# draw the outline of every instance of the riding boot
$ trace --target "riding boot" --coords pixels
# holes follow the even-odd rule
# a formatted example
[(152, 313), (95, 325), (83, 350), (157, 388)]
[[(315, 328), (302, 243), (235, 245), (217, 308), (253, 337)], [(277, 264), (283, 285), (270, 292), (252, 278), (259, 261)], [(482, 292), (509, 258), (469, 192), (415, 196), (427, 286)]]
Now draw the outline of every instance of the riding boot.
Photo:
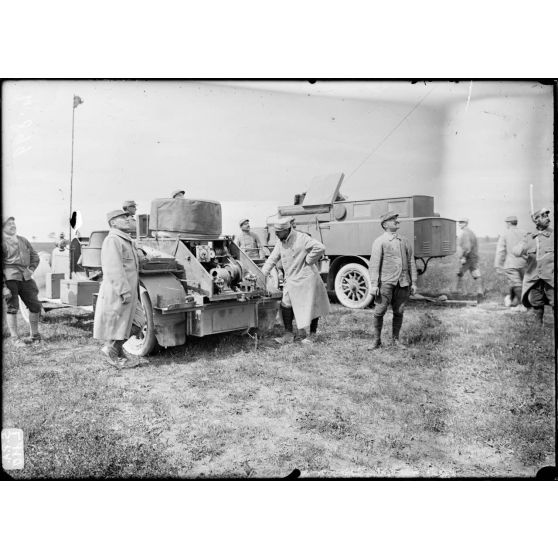
[(484, 300), (484, 292), (483, 288), (482, 279), (477, 277), (476, 281), (477, 287), (477, 302), (480, 302), (483, 298)]
[(311, 335), (316, 333), (317, 331), (319, 318), (315, 318), (311, 321), (310, 328), (310, 333)]
[(536, 324), (542, 327), (543, 326), (544, 306), (542, 307), (533, 307), (533, 313), (535, 317)]
[(13, 339), (17, 339), (19, 337), (18, 330), (18, 325), (17, 314), (13, 314), (9, 313), (11, 314), (7, 314), (6, 320), (10, 334), (10, 335)]
[(27, 343), (40, 342), (42, 339), (38, 329), (40, 317), (40, 312), (34, 313), (29, 311), (29, 316), (30, 336), (23, 341)]
[(381, 347), (381, 335), (383, 324), (383, 316), (378, 317), (374, 315), (373, 320), (373, 328), (374, 334), (372, 346), (367, 350), (373, 350)]
[(454, 291), (460, 294), (461, 294), (463, 289), (463, 278), (462, 276), (458, 276), (456, 286)]
[(393, 317), (392, 328), (392, 334), (393, 342), (395, 343), (399, 341), (399, 334), (402, 326), (403, 320), (403, 316), (398, 316), (394, 315)]
[(275, 339), (275, 341), (281, 344), (286, 343), (292, 341), (298, 333), (298, 329), (295, 333), (293, 338), (293, 325), (294, 313), (292, 307), (287, 307), (281, 304), (280, 306), (282, 318), (285, 330), (284, 334), (280, 337)]
[(512, 290), (512, 306), (516, 306), (520, 304), (521, 304), (522, 296), (522, 287), (513, 287)]

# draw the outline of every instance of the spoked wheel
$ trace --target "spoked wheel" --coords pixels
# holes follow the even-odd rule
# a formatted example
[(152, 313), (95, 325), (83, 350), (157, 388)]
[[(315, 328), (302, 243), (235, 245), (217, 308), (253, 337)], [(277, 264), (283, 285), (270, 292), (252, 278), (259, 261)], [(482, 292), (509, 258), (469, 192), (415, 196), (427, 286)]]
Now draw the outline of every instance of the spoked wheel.
[(144, 287), (140, 287), (139, 299), (136, 307), (135, 314), (134, 323), (139, 325), (140, 331), (129, 338), (123, 346), (124, 350), (131, 355), (142, 357), (149, 355), (157, 345), (154, 324), (152, 306), (148, 292)]
[(354, 263), (350, 263), (343, 266), (336, 275), (334, 286), (337, 298), (341, 304), (349, 308), (356, 309), (366, 308), (372, 300), (372, 296), (370, 284), (369, 271), (365, 266)]

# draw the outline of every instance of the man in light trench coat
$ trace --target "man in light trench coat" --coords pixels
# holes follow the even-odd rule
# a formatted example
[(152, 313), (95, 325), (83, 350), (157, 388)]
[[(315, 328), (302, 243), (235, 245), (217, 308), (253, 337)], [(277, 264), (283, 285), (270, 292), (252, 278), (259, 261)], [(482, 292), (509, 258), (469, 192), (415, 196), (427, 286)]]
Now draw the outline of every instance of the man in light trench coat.
[(296, 321), (297, 329), (302, 330), (310, 327), (309, 335), (301, 341), (305, 343), (313, 343), (313, 337), (317, 330), (319, 318), (328, 314), (330, 309), (327, 293), (316, 264), (321, 258), (325, 251), (325, 246), (310, 236), (292, 229), (290, 217), (279, 219), (274, 225), (275, 231), (279, 241), (261, 270), (266, 278), (275, 265), (281, 260), (285, 275), (281, 311), (286, 333), (277, 341), (281, 343), (299, 339), (299, 331), (295, 330), (293, 335), (293, 317)]
[(123, 210), (116, 210), (106, 214), (110, 230), (102, 245), (101, 260), (103, 275), (96, 306), (94, 321), (94, 338), (106, 341), (101, 350), (106, 360), (111, 364), (118, 367), (126, 364), (127, 359), (122, 347), (125, 342), (130, 336), (138, 300), (139, 268), (139, 256), (134, 242), (127, 232), (129, 228), (128, 213)]

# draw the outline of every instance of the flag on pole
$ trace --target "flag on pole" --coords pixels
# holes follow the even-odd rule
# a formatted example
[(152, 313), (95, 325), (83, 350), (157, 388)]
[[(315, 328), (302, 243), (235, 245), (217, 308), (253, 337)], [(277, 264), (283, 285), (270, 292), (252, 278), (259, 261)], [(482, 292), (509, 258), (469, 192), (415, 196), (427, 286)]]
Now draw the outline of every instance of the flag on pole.
[(75, 109), (78, 105), (83, 103), (84, 102), (81, 98), (81, 97), (74, 95), (73, 100), (73, 108)]

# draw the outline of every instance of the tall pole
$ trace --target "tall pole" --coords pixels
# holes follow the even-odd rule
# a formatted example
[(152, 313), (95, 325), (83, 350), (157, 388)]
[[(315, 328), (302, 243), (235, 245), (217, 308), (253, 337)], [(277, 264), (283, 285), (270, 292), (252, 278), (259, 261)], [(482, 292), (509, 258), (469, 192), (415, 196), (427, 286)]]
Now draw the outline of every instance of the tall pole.
[(71, 164), (70, 187), (70, 197), (69, 220), (69, 235), (68, 239), (69, 263), (69, 280), (72, 276), (72, 260), (71, 243), (72, 227), (71, 222), (72, 218), (72, 214), (73, 188), (73, 169), (74, 147), (74, 130), (75, 112), (76, 104), (73, 99), (72, 106), (73, 104), (72, 115), (72, 132), (71, 155)]

